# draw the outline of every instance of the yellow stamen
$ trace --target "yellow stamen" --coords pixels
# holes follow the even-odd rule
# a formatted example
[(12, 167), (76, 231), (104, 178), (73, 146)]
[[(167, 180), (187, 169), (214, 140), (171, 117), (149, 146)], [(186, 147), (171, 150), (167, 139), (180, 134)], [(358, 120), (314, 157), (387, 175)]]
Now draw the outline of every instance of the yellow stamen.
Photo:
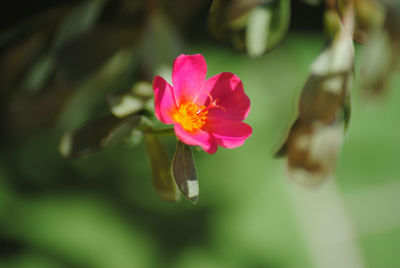
[(205, 106), (204, 105), (200, 106), (190, 102), (186, 102), (188, 103), (181, 104), (179, 108), (172, 113), (172, 118), (184, 128), (185, 130), (190, 131), (194, 131), (199, 129), (203, 127), (207, 118), (208, 111), (207, 111)]

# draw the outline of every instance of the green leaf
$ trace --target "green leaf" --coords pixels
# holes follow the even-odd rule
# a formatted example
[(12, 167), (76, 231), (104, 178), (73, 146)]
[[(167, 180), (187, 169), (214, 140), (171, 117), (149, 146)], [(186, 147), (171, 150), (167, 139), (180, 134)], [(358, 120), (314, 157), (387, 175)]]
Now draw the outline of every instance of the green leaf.
[(59, 148), (61, 154), (65, 157), (77, 157), (97, 151), (101, 148), (100, 144), (102, 139), (108, 132), (118, 121), (115, 117), (111, 116), (100, 118), (90, 121), (86, 124), (74, 131), (73, 132), (64, 134), (61, 140)]
[(120, 143), (124, 138), (129, 137), (133, 130), (134, 130), (138, 128), (144, 117), (139, 115), (134, 115), (123, 119), (120, 121), (110, 130), (108, 132), (102, 139), (101, 142), (101, 146), (106, 147), (114, 145)]
[(110, 115), (105, 117), (100, 118), (90, 121), (73, 132), (67, 133), (62, 137), (59, 148), (61, 154), (65, 157), (80, 157), (97, 151), (104, 147), (111, 146), (122, 142), (126, 138), (127, 138), (132, 134), (134, 130), (140, 130), (144, 120), (146, 120), (144, 116), (136, 115), (120, 119)]
[(173, 179), (171, 172), (171, 167), (170, 163), (169, 158), (162, 144), (159, 140), (153, 133), (147, 132), (144, 137), (152, 171), (153, 185), (156, 191), (161, 198), (167, 201), (172, 201), (176, 202), (179, 201), (180, 197), (177, 187)]
[(172, 164), (172, 169), (175, 181), (183, 195), (190, 201), (194, 204), (197, 202), (199, 193), (199, 188), (196, 169), (193, 154), (191, 150), (191, 147), (185, 144), (180, 141), (178, 141)]
[(278, 45), (284, 38), (289, 28), (290, 23), (291, 7), (290, 0), (280, 0), (275, 3), (276, 7), (272, 6), (273, 17), (272, 19), (270, 32), (270, 36), (268, 41), (267, 50), (271, 49)]
[(107, 96), (107, 101), (110, 107), (112, 114), (117, 117), (124, 117), (128, 115), (136, 113), (141, 110), (147, 108), (147, 104), (154, 96), (152, 86), (149, 82), (145, 81), (141, 81), (136, 83), (130, 91), (114, 95)]

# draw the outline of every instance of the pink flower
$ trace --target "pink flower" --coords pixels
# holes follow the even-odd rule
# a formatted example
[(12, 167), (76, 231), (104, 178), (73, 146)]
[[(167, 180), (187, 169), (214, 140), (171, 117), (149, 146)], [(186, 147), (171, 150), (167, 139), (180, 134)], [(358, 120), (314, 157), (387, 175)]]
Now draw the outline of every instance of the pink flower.
[(158, 119), (166, 124), (174, 124), (175, 135), (183, 142), (189, 145), (201, 146), (207, 152), (211, 154), (215, 153), (217, 149), (217, 145), (227, 148), (234, 148), (242, 145), (247, 138), (252, 134), (252, 128), (247, 124), (242, 122), (247, 116), (250, 110), (250, 100), (244, 92), (240, 78), (233, 74), (225, 72), (214, 76), (206, 80), (207, 65), (203, 56), (199, 54), (195, 55), (181, 55), (175, 59), (173, 66), (172, 79), (173, 87), (160, 76), (155, 77), (153, 84), (155, 96), (155, 112)]

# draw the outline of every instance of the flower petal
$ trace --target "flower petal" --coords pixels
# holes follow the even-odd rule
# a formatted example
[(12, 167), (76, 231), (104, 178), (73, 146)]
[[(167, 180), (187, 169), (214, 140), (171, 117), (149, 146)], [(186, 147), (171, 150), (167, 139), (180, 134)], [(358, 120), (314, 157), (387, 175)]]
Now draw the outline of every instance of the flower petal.
[(188, 132), (183, 129), (179, 124), (175, 124), (175, 128), (174, 126), (176, 136), (183, 142), (186, 144), (194, 146), (200, 146), (204, 149), (203, 150), (210, 154), (216, 153), (217, 149), (217, 144), (215, 138), (211, 135), (205, 131), (201, 130), (197, 130), (196, 132)]
[(252, 128), (246, 123), (234, 120), (227, 120), (213, 119), (209, 118), (207, 124), (207, 129), (216, 139), (218, 144), (223, 147), (228, 148), (234, 148), (242, 145), (245, 141), (252, 133)]
[(213, 108), (209, 110), (208, 116), (211, 118), (221, 118), (229, 120), (244, 120), (247, 116), (250, 110), (250, 101), (248, 97), (244, 92), (242, 83), (239, 77), (231, 73), (225, 72), (214, 76), (207, 80), (204, 85), (202, 95), (198, 99), (198, 104), (209, 104), (209, 98), (207, 92), (211, 95), (214, 101), (217, 100), (217, 105), (224, 108)]
[(205, 60), (203, 56), (199, 54), (195, 55), (183, 55), (183, 54), (176, 58), (173, 65), (172, 80), (175, 91), (175, 95), (178, 105), (183, 102), (187, 101), (191, 101), (195, 100), (201, 91), (206, 78), (207, 66)]
[(173, 124), (174, 122), (170, 115), (172, 110), (176, 109), (176, 104), (173, 93), (173, 87), (160, 76), (156, 76), (153, 82), (153, 88), (155, 96), (155, 114), (159, 120), (166, 124)]

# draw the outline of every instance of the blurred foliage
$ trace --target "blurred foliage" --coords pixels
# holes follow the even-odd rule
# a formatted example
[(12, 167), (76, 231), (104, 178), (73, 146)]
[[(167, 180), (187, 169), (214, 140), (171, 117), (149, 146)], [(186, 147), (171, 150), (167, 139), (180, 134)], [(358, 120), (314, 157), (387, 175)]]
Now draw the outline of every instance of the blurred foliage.
[(281, 42), (288, 29), (290, 20), (290, 0), (281, 0), (277, 1), (271, 0), (245, 1), (237, 0), (214, 0), (210, 9), (209, 22), (209, 27), (210, 31), (216, 38), (224, 40), (225, 39), (231, 41), (236, 48), (240, 50), (246, 50), (250, 56), (256, 57), (261, 55), (274, 47)]
[(331, 44), (319, 56), (312, 65), (311, 74), (304, 87), (299, 104), (299, 115), (291, 128), (287, 139), (277, 155), (282, 156), (287, 155), (289, 174), (295, 181), (306, 184), (315, 184), (320, 183), (330, 177), (335, 168), (337, 158), (343, 142), (343, 136), (350, 119), (350, 90), (353, 84), (354, 48), (352, 42), (352, 37), (354, 29), (354, 15), (352, 7), (348, 8), (345, 20), (339, 27)]
[[(184, 27), (178, 25), (190, 22), (194, 14), (203, 8), (209, 8), (208, 29), (215, 38), (232, 43), (237, 49), (246, 51), (249, 56), (256, 57), (263, 55), (281, 43), (288, 29), (291, 15), (291, 0), (246, 1), (242, 0), (214, 0), (211, 5), (199, 0), (190, 5), (181, 1), (143, 1), (133, 2), (124, 0), (113, 2), (99, 0), (65, 4), (23, 22), (1, 36), (0, 40), (5, 48), (0, 65), (0, 70), (9, 74), (2, 79), (3, 96), (7, 101), (4, 106), (4, 117), (7, 122), (5, 135), (16, 140), (53, 124), (70, 131), (63, 136), (60, 149), (63, 156), (77, 156), (97, 151), (102, 147), (121, 142), (136, 144), (140, 142), (144, 130), (158, 129), (159, 125), (153, 114), (151, 84), (152, 77), (161, 71), (166, 72), (174, 58), (184, 50)], [(341, 77), (343, 72), (350, 77), (351, 69), (335, 69), (338, 63), (349, 61), (349, 66), (353, 66), (351, 57), (342, 49), (348, 42), (342, 35), (354, 31), (354, 39), (366, 43), (362, 70), (364, 91), (376, 94), (383, 91), (392, 69), (397, 65), (398, 32), (397, 25), (399, 13), (392, 2), (373, 0), (342, 0), (338, 1), (326, 0), (325, 29), (332, 40), (329, 48), (324, 51), (313, 66), (312, 75), (304, 90), (305, 94), (300, 101), (300, 119), (307, 109), (307, 125), (320, 117), (321, 108), (314, 109), (309, 107), (342, 107), (343, 113), (330, 108), (331, 117), (349, 117), (351, 79)], [(289, 166), (295, 165), (311, 177), (323, 170), (324, 178), (329, 177), (334, 169), (342, 138), (338, 138), (328, 142), (323, 137), (321, 143), (338, 144), (317, 154), (325, 155), (325, 164), (316, 164), (301, 153), (289, 153)], [(344, 97), (338, 103), (332, 95), (320, 94), (326, 80), (342, 80), (346, 81)], [(347, 26), (341, 22), (345, 17), (345, 10), (350, 10), (352, 18)], [(73, 132), (69, 130), (85, 122), (81, 118), (96, 118)], [(130, 119), (137, 113), (147, 127), (139, 126), (137, 122)], [(295, 144), (290, 136), (281, 154), (291, 144)], [(103, 101), (106, 94), (109, 110)], [(308, 126), (301, 131), (313, 132)], [(322, 4), (317, 2), (306, 2), (311, 5)], [(325, 120), (325, 124), (331, 125), (333, 121)], [(334, 136), (343, 136), (338, 131)], [(298, 127), (299, 120), (293, 125)], [(325, 86), (332, 92), (331, 86)]]
[[(353, 219), (367, 267), (395, 267), (399, 265), (400, 218), (396, 206), (400, 190), (397, 184), (389, 184), (398, 179), (399, 111), (400, 8), (397, 0), (300, 0), (261, 0), (167, 1), (93, 0), (56, 3), (14, 24), (0, 34), (0, 104), (2, 122), (0, 163), (0, 267), (313, 267), (313, 258), (303, 236), (302, 223), (294, 214), (291, 198), (281, 164), (270, 156), (291, 118), (295, 119), (280, 153), (286, 155), (290, 177), (305, 184), (316, 184), (333, 175), (337, 165), (337, 180)], [(198, 178), (191, 148), (177, 141), (170, 130), (156, 120), (153, 114), (151, 81), (155, 74), (169, 73), (172, 60), (181, 53), (201, 53), (206, 56), (210, 73), (233, 72), (240, 76), (252, 101), (249, 123), (253, 126), (254, 135), (244, 147), (229, 151), (223, 150), (214, 156), (195, 153), (204, 197), (195, 208), (187, 203), (172, 204), (159, 200), (178, 201), (180, 192), (195, 204), (198, 197)], [(322, 52), (323, 40), (320, 34), (294, 33), (284, 42), (296, 4), (301, 2), (314, 6), (323, 5), (326, 9), (324, 19), (327, 41)], [(356, 94), (350, 103), (353, 73), (363, 94), (386, 103), (377, 109), (366, 106)], [(354, 60), (351, 23), (345, 17), (349, 6), (353, 7), (354, 40), (361, 43)], [(207, 37), (206, 28), (212, 37), (248, 54), (250, 58), (219, 45)], [(326, 227), (327, 232), (341, 232), (336, 225)], [(293, 105), (294, 96), (299, 96), (299, 105)], [(353, 120), (347, 129), (351, 108)]]

